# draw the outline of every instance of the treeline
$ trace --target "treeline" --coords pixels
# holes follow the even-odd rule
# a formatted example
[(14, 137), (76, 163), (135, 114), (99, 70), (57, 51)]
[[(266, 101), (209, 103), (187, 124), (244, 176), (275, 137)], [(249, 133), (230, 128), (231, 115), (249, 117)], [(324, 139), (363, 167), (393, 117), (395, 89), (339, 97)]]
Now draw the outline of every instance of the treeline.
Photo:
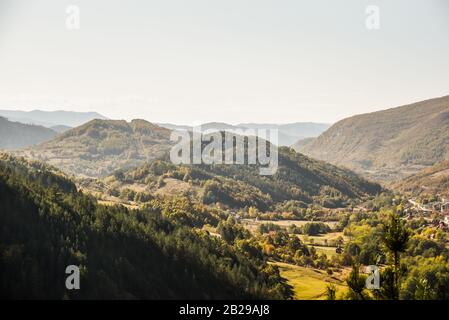
[[(109, 298), (140, 299), (196, 299), (243, 298), (284, 299), (292, 297), (292, 289), (280, 275), (278, 270), (259, 257), (221, 239), (191, 228), (190, 223), (199, 224), (213, 221), (213, 214), (202, 222), (197, 219), (181, 221), (178, 215), (189, 211), (187, 202), (176, 212), (172, 211), (173, 203), (153, 205), (141, 210), (130, 210), (122, 206), (104, 206), (97, 204), (96, 200), (79, 192), (71, 181), (44, 168), (37, 168), (23, 161), (1, 154), (0, 162), (0, 298), (77, 299)], [(73, 264), (81, 268), (81, 290), (69, 290), (65, 289), (66, 267)]]

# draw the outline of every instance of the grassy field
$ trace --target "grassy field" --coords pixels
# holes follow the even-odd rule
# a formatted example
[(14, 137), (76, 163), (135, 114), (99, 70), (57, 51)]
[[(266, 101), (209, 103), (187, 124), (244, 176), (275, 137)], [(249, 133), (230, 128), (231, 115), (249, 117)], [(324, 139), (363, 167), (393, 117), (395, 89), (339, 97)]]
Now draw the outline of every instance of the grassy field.
[(328, 259), (329, 258), (333, 256), (337, 255), (336, 251), (336, 247), (330, 247), (314, 245), (312, 246), (317, 250), (315, 251), (319, 254), (323, 253), (327, 255)]
[(320, 300), (325, 299), (326, 286), (330, 283), (334, 284), (337, 289), (337, 298), (345, 292), (347, 287), (343, 280), (348, 270), (345, 270), (341, 273), (336, 273), (330, 277), (325, 271), (303, 267), (285, 263), (277, 262), (272, 264), (278, 265), (282, 276), (288, 280), (289, 284), (293, 286), (295, 294), (295, 299), (300, 300)]
[(301, 240), (302, 241), (307, 244), (312, 244), (313, 241), (313, 245), (324, 246), (326, 245), (326, 240), (328, 244), (329, 243), (336, 240), (340, 237), (342, 237), (345, 242), (349, 240), (348, 236), (344, 236), (343, 232), (329, 232), (331, 233), (316, 235), (317, 236), (299, 235), (298, 236)]
[(97, 200), (98, 204), (104, 205), (107, 206), (122, 205), (130, 209), (138, 209), (141, 207), (137, 204), (133, 203), (126, 203), (122, 200), (113, 201), (111, 200)]

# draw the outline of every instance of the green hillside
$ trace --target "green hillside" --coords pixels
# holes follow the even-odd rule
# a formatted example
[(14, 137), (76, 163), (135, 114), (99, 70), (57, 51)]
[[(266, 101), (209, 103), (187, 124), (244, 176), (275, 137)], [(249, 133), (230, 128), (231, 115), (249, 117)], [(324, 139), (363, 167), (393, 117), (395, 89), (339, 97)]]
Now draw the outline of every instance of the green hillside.
[(163, 154), (170, 148), (170, 130), (158, 126), (143, 120), (133, 120), (129, 122), (122, 120), (101, 120), (97, 119), (58, 135), (55, 139), (22, 151), (16, 154), (43, 161), (62, 169), (67, 172), (78, 175), (98, 177), (107, 175), (119, 168), (136, 166)]
[(351, 117), (338, 122), (312, 142), (303, 146), (300, 151), (310, 156), (355, 170), (380, 181), (392, 181), (406, 177), (438, 162), (449, 158), (449, 95), (400, 107)]
[(298, 205), (318, 204), (327, 207), (340, 207), (369, 196), (379, 193), (382, 188), (378, 185), (361, 178), (349, 170), (339, 168), (321, 161), (314, 160), (283, 146), (279, 151), (279, 166), (277, 172), (271, 176), (261, 176), (258, 165), (173, 165), (168, 159), (155, 161), (125, 172), (120, 171), (115, 173), (113, 177), (106, 180), (109, 185), (139, 185), (156, 194), (162, 190), (172, 194), (178, 192), (195, 196), (207, 204), (219, 202), (235, 208), (254, 206), (262, 210), (272, 209), (289, 201), (293, 201)]
[[(152, 209), (130, 210), (122, 206), (102, 206), (94, 199), (78, 191), (72, 182), (52, 169), (38, 162), (30, 162), (0, 154), (0, 223), (2, 230), (0, 234), (0, 298), (79, 299), (101, 298), (106, 299), (191, 299), (288, 298), (292, 296), (291, 289), (279, 275), (279, 271), (260, 257), (253, 256), (221, 240), (167, 215), (162, 211)], [(69, 291), (65, 289), (65, 267), (73, 264), (81, 267), (81, 289)], [(187, 210), (192, 214), (196, 212), (193, 207)], [(169, 210), (173, 215), (178, 211)], [(201, 222), (202, 216), (196, 218)]]

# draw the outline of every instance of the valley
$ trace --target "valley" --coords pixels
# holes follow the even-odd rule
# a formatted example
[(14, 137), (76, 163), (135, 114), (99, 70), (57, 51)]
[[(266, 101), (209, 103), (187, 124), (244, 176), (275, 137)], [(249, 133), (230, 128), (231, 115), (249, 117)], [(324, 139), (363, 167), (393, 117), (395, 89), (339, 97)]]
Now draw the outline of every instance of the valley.
[[(34, 315), (42, 305), (44, 314), (87, 316), (94, 301), (101, 300), (100, 310), (127, 317), (140, 308), (146, 318), (189, 319), (239, 317), (283, 320), (310, 312), (317, 316), (324, 314), (363, 317), (367, 312), (383, 319), (394, 314), (383, 307), (391, 307), (403, 319), (407, 312), (447, 309), (431, 300), (449, 300), (449, 0), (345, 1), (344, 5), (336, 1), (194, 1), (49, 1), (0, 0), (0, 297), (16, 317), (32, 300)], [(54, 304), (66, 309), (56, 313)]]
[[(359, 167), (349, 165), (358, 154), (347, 151), (353, 139), (358, 139), (351, 128), (340, 148), (346, 152), (341, 157), (335, 149), (326, 147), (335, 157), (320, 152), (318, 145), (331, 138), (336, 129), (340, 135), (345, 132), (345, 123), (358, 117), (336, 124), (316, 138), (301, 139), (293, 148), (282, 146), (277, 149), (278, 169), (273, 175), (260, 175), (259, 164), (173, 164), (168, 156), (173, 143), (169, 124), (157, 125), (144, 120), (131, 121), (94, 119), (75, 128), (67, 128), (43, 141), (4, 152), (0, 157), (0, 194), (3, 211), (1, 217), (5, 231), (1, 238), (5, 293), (18, 297), (88, 298), (91, 294), (119, 298), (182, 298), (211, 299), (224, 298), (311, 299), (441, 299), (449, 296), (444, 284), (449, 274), (449, 211), (447, 183), (449, 169), (445, 161), (439, 162), (440, 156), (399, 166), (398, 174), (390, 175), (395, 162), (377, 167), (374, 160)], [(94, 293), (85, 291), (77, 293), (64, 292), (55, 287), (44, 293), (31, 293), (19, 286), (14, 288), (8, 279), (29, 272), (18, 267), (18, 259), (30, 259), (41, 268), (48, 260), (54, 265), (61, 263), (77, 263), (87, 270), (82, 279), (87, 285), (100, 281), (105, 284)], [(384, 285), (374, 292), (359, 286), (368, 276), (362, 272), (367, 265), (378, 265)], [(423, 103), (437, 114), (429, 118), (443, 120), (446, 99)], [(42, 246), (40, 257), (31, 249), (43, 241), (62, 253), (55, 256)], [(424, 293), (418, 289), (422, 276), (427, 278), (430, 286)], [(413, 129), (414, 118), (410, 117), (400, 126)], [(228, 125), (221, 123), (217, 131), (222, 139)], [(38, 288), (45, 285), (42, 278), (34, 275)], [(31, 226), (19, 231), (18, 220)], [(403, 133), (390, 133), (391, 141), (398, 139)], [(376, 122), (379, 131), (384, 120), (382, 115)], [(165, 269), (178, 275), (171, 281)], [(387, 156), (369, 142), (370, 149)], [(389, 241), (400, 242), (402, 247), (390, 246)], [(408, 158), (422, 159), (420, 151)], [(363, 140), (369, 137), (369, 133), (356, 143), (361, 147)], [(295, 151), (304, 149), (311, 156)], [(181, 288), (178, 283), (190, 283)], [(345, 168), (346, 163), (356, 171)], [(134, 249), (126, 251), (130, 243)]]

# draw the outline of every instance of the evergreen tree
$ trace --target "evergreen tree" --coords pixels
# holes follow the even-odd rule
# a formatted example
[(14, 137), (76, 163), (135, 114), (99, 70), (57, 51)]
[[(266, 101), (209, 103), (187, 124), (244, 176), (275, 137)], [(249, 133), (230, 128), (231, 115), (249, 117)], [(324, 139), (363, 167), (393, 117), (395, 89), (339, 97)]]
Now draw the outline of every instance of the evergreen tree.
[(383, 242), (386, 248), (393, 257), (393, 292), (392, 299), (399, 299), (400, 287), (401, 270), (400, 265), (400, 254), (406, 250), (410, 234), (408, 230), (405, 228), (404, 224), (401, 220), (399, 215), (395, 213), (391, 213), (389, 217), (389, 221), (385, 226), (384, 231)]

